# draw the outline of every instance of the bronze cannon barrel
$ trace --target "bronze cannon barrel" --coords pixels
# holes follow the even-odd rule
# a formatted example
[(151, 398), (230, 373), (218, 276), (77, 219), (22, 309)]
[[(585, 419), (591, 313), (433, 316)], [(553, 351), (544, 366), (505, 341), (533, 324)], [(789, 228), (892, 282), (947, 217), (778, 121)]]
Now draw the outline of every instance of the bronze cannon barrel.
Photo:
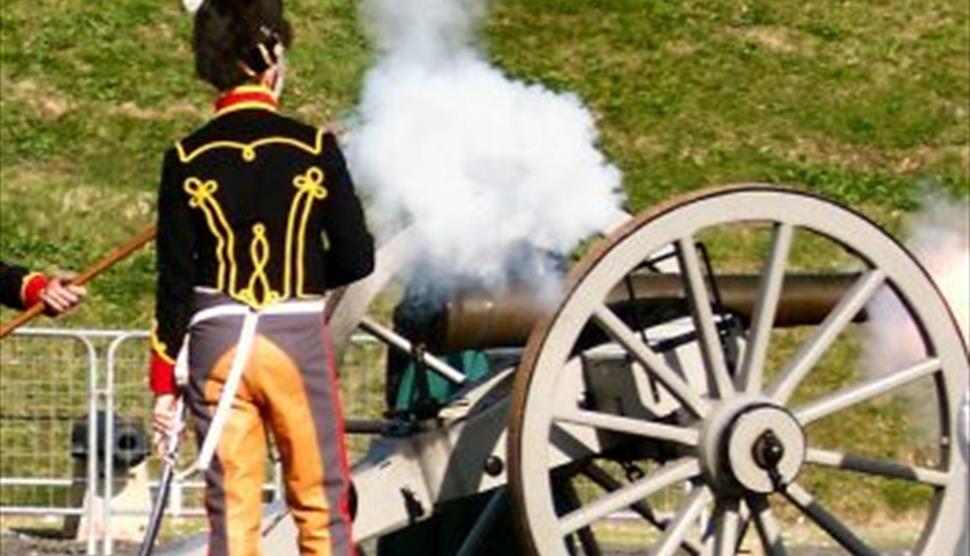
[[(448, 299), (441, 310), (426, 323), (423, 340), (436, 351), (442, 352), (524, 345), (533, 327), (556, 307), (541, 303), (531, 292), (514, 290), (499, 297), (481, 291), (463, 292)], [(678, 274), (637, 274), (612, 290), (605, 301), (630, 325), (648, 326), (688, 314), (683, 280)], [(790, 274), (785, 277), (774, 326), (787, 327), (820, 323), (857, 279), (858, 274)], [(758, 295), (760, 276), (747, 274), (729, 274), (716, 277), (716, 290), (720, 311), (733, 315), (746, 323), (752, 318)], [(861, 313), (856, 320), (865, 319)]]

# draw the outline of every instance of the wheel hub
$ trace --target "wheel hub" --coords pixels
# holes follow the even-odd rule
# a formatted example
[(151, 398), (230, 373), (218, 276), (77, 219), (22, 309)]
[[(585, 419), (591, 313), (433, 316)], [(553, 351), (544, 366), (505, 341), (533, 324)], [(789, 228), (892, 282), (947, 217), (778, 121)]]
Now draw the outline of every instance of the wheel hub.
[(760, 493), (768, 493), (780, 490), (795, 479), (805, 460), (805, 437), (800, 425), (790, 413), (782, 408), (769, 405), (761, 405), (742, 410), (725, 433), (725, 451), (722, 463), (735, 481), (747, 490)]

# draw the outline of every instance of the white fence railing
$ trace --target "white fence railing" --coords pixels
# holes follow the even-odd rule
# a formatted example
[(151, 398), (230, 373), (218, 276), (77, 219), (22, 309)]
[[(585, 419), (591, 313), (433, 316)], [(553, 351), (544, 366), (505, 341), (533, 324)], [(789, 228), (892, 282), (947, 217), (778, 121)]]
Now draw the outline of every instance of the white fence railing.
[[(68, 519), (81, 519), (89, 555), (113, 554), (112, 517), (132, 513), (112, 506), (117, 481), (105, 479), (115, 476), (118, 425), (143, 430), (146, 440), (150, 435), (151, 395), (147, 386), (148, 336), (145, 331), (124, 331), (24, 328), (0, 343), (0, 515), (62, 516)], [(373, 342), (359, 337), (344, 358), (341, 387), (346, 415), (364, 419), (378, 417), (382, 407), (382, 358)], [(202, 482), (197, 480), (174, 484), (167, 510), (173, 516), (191, 518), (202, 516)], [(273, 472), (264, 487), (269, 502), (283, 495), (278, 464), (272, 465)], [(148, 459), (149, 485), (154, 493), (161, 464), (153, 457)], [(187, 462), (194, 456), (195, 444), (187, 441), (181, 457)], [(350, 439), (351, 453), (360, 455), (366, 441)], [(89, 423), (85, 439), (82, 423)], [(96, 498), (105, 501), (101, 505), (91, 502)], [(149, 506), (138, 512), (147, 516)]]

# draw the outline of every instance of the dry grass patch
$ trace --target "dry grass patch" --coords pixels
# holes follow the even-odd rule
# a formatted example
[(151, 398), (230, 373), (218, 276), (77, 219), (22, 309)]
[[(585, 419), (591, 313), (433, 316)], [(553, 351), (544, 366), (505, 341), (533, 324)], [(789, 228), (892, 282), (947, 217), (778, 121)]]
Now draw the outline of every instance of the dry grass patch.
[(201, 109), (198, 104), (184, 100), (179, 100), (160, 108), (152, 108), (139, 106), (135, 102), (129, 101), (117, 105), (113, 105), (106, 111), (110, 114), (136, 120), (147, 121), (152, 120), (163, 121), (186, 116), (197, 118), (201, 121), (207, 116), (207, 112)]
[(808, 35), (787, 27), (777, 26), (754, 26), (743, 28), (729, 28), (725, 31), (728, 37), (736, 40), (740, 40), (755, 44), (777, 54), (796, 55), (808, 57), (816, 55), (818, 40)]
[[(68, 161), (42, 164), (21, 165), (5, 168), (0, 176), (3, 182), (4, 214), (18, 214), (18, 220), (28, 220), (34, 228), (44, 230), (45, 240), (54, 241), (77, 239), (78, 230), (102, 229), (102, 233), (89, 238), (92, 245), (99, 245), (116, 239), (121, 234), (135, 231), (153, 219), (155, 196), (154, 192), (133, 190), (111, 189), (95, 184), (79, 182)], [(26, 200), (44, 198), (43, 210), (29, 210)], [(110, 232), (105, 227), (105, 218), (110, 217)]]
[(5, 102), (10, 102), (20, 104), (26, 107), (32, 115), (45, 120), (56, 120), (77, 107), (77, 102), (72, 98), (54, 86), (34, 78), (14, 79), (4, 74), (0, 82), (0, 94)]

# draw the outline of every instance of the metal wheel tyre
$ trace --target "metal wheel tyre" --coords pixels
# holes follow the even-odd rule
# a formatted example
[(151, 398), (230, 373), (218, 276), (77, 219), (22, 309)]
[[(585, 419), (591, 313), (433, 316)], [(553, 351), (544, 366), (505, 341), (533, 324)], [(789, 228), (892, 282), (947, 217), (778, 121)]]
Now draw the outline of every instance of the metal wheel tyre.
[[(575, 555), (579, 538), (600, 531), (607, 518), (620, 512), (644, 518), (650, 532), (636, 536), (636, 552), (662, 556), (681, 553), (728, 555), (739, 553), (742, 542), (760, 545), (766, 555), (786, 554), (796, 526), (813, 531), (816, 541), (855, 555), (876, 555), (884, 539), (868, 535), (847, 505), (856, 492), (911, 492), (915, 507), (908, 510), (913, 531), (902, 548), (918, 556), (950, 556), (965, 525), (963, 511), (967, 490), (966, 460), (956, 444), (959, 404), (970, 374), (966, 349), (951, 313), (925, 271), (904, 248), (862, 215), (813, 195), (756, 184), (702, 191), (644, 213), (600, 243), (572, 272), (565, 296), (556, 313), (533, 331), (514, 386), (509, 433), (509, 483), (519, 528), (535, 556)], [(686, 320), (697, 355), (695, 373), (673, 367), (667, 356), (605, 300), (632, 274), (643, 272), (645, 262), (669, 252), (686, 298)], [(578, 362), (588, 351), (608, 345), (624, 354), (632, 369), (660, 385), (676, 407), (661, 420), (588, 404), (590, 385)], [(868, 376), (831, 352), (849, 353), (856, 363), (860, 331), (853, 321), (874, 297), (891, 291), (915, 327), (922, 357)], [(784, 331), (776, 328), (776, 314), (786, 277), (807, 268), (831, 271), (849, 266), (858, 271), (827, 313), (814, 324)], [(715, 301), (717, 276), (739, 245), (755, 243), (762, 236), (755, 265), (758, 289), (751, 316), (742, 326), (736, 358), (724, 349), (723, 317)], [(922, 451), (916, 461), (900, 461), (901, 456), (854, 451), (851, 438), (877, 438), (887, 432), (877, 424), (881, 410), (907, 408), (895, 395), (923, 391)], [(590, 440), (611, 436), (640, 452), (639, 473), (617, 473), (629, 456), (583, 450)], [(555, 502), (563, 477), (583, 476), (587, 486), (576, 507)], [(596, 348), (583, 340), (593, 328), (603, 339)], [(666, 517), (655, 497), (665, 491)], [(707, 244), (717, 254), (707, 266)]]

